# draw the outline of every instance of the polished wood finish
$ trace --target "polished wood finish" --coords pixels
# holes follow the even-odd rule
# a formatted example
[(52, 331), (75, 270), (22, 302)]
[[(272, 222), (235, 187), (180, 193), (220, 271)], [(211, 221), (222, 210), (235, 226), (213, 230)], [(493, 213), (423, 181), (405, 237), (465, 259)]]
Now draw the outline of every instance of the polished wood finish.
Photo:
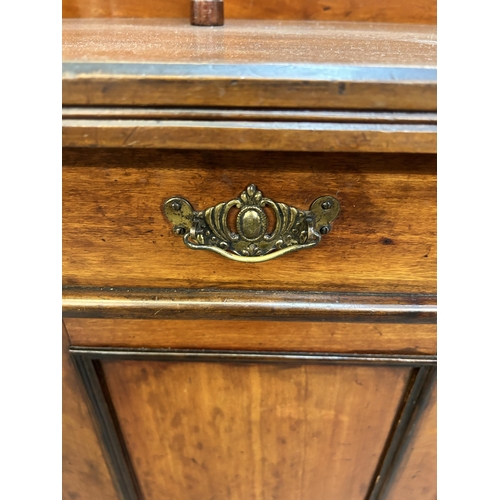
[(437, 311), (435, 295), (385, 294), (381, 295), (345, 293), (287, 292), (256, 290), (251, 291), (235, 290), (143, 289), (98, 289), (69, 287), (63, 289), (63, 315), (69, 318), (171, 319), (265, 320), (270, 321), (333, 322), (395, 323), (435, 324)]
[(387, 25), (344, 23), (281, 23), (234, 21), (217, 30), (201, 30), (180, 20), (93, 20), (66, 20), (63, 24), (63, 99), (64, 105), (159, 106), (196, 106), (323, 109), (359, 109), (436, 111), (436, 29), (430, 26)]
[(145, 499), (169, 498), (183, 500), (215, 497), (230, 500), (259, 498), (316, 499), (331, 495), (352, 499), (363, 499), (392, 424), (392, 417), (400, 403), (409, 374), (409, 368), (342, 367), (310, 365), (304, 366), (265, 364), (189, 363), (129, 361), (112, 362), (104, 361), (103, 367), (109, 389)]
[(423, 413), (418, 421), (411, 441), (395, 474), (392, 485), (388, 489), (386, 500), (397, 500), (401, 499), (410, 500), (435, 500), (437, 496), (437, 386), (435, 383)]
[[(212, 71), (207, 75), (192, 75), (194, 65), (178, 67), (166, 64), (151, 66), (151, 74), (138, 78), (121, 72), (141, 72), (146, 66), (132, 68), (119, 64), (68, 64), (63, 66), (63, 104), (73, 106), (122, 106), (185, 106), (274, 108), (345, 109), (362, 109), (409, 111), (436, 111), (436, 72), (425, 70), (423, 75), (416, 75), (413, 70), (408, 73), (400, 70), (364, 68), (360, 71), (351, 72), (349, 67), (317, 74), (318, 68), (307, 69), (298, 79), (290, 78), (282, 65), (271, 69), (261, 66), (240, 68), (236, 65)], [(314, 80), (310, 78), (311, 71), (317, 76)]]
[[(225, 14), (228, 19), (296, 20), (357, 21), (397, 23), (436, 24), (437, 7), (436, 0), (415, 0), (411, 2), (403, 2), (396, 0), (282, 0), (269, 1), (265, 0), (227, 0), (225, 4)], [(189, 18), (189, 1), (169, 0), (120, 0), (120, 2), (112, 2), (101, 0), (62, 0), (63, 18), (127, 17), (166, 18)]]
[(282, 151), (378, 152), (397, 153), (405, 152), (432, 153), (437, 152), (437, 129), (435, 125), (323, 124), (311, 123), (233, 122), (193, 122), (132, 120), (125, 122), (118, 120), (64, 120), (63, 125), (62, 144), (67, 147), (148, 148), (173, 148), (223, 150), (274, 150), (278, 148)]
[(68, 354), (69, 339), (63, 325), (62, 340), (62, 404), (63, 408), (62, 423), (62, 480), (63, 500), (121, 500), (116, 492), (95, 431), (95, 423), (92, 418), (87, 405), (87, 397)]
[(361, 23), (229, 21), (221, 30), (201, 30), (188, 24), (185, 20), (167, 19), (81, 19), (63, 21), (63, 62), (182, 63), (211, 64), (241, 64), (264, 63), (315, 64), (377, 66), (395, 66), (436, 68), (436, 26), (384, 25)]
[(270, 150), (280, 149), (284, 151), (397, 152), (436, 153), (437, 119), (436, 113), (401, 112), (285, 110), (241, 110), (229, 109), (120, 107), (116, 108), (82, 107), (69, 106), (63, 108), (63, 147), (117, 147), (148, 148), (160, 147), (197, 149)]
[[(100, 19), (63, 20), (63, 311), (72, 345), (65, 344), (85, 389), (117, 493), (123, 500), (176, 499), (339, 499), (364, 500), (435, 498), (435, 406), (425, 407), (436, 364), (436, 27), (401, 24), (230, 20), (221, 28), (191, 27), (186, 19)], [(340, 216), (318, 246), (260, 264), (242, 264), (211, 253), (187, 249), (161, 211), (164, 201), (173, 196), (186, 197), (197, 211), (237, 197), (251, 182), (271, 199), (305, 209), (319, 196), (330, 194), (341, 202)], [(252, 16), (405, 21), (436, 17), (427, 0), (408, 3), (386, 0), (306, 2), (297, 0), (235, 2), (227, 5), (237, 17)], [(99, 476), (103, 461), (94, 435), (77, 450), (80, 416), (67, 432), (70, 452), (64, 486), (65, 498), (110, 499), (110, 476)], [(189, 8), (189, 2), (126, 0), (112, 4), (92, 0), (83, 6), (75, 0), (63, 0), (80, 15), (145, 17)], [(81, 460), (98, 471), (95, 477), (86, 478)]]
[[(340, 155), (233, 152), (180, 152), (165, 150), (90, 150), (64, 150), (63, 159), (63, 265), (64, 285), (104, 287), (229, 288), (404, 293), (436, 293), (436, 250), (435, 239), (436, 165), (434, 156), (418, 155)], [(209, 252), (189, 250), (173, 232), (161, 211), (162, 202), (174, 195), (184, 196), (198, 211), (239, 195), (250, 183), (255, 183), (267, 197), (304, 208), (320, 195), (331, 194), (341, 201), (341, 212), (331, 231), (317, 247), (279, 258), (258, 266), (230, 261)]]
[(258, 351), (302, 351), (306, 348), (308, 352), (415, 354), (436, 355), (436, 325), (331, 323), (323, 323), (242, 321), (188, 320), (124, 320), (81, 318), (66, 318), (65, 321), (73, 346), (133, 348), (202, 349)]

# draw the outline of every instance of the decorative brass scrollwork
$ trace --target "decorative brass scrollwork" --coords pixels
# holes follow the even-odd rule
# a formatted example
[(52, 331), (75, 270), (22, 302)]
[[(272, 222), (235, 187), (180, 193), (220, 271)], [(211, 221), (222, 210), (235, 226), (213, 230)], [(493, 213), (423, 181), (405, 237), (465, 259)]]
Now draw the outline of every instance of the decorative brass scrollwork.
[[(183, 236), (184, 243), (190, 248), (210, 250), (230, 259), (242, 262), (263, 262), (297, 250), (313, 247), (321, 241), (322, 235), (327, 234), (331, 228), (330, 224), (335, 220), (340, 211), (340, 204), (333, 196), (323, 196), (316, 199), (311, 205), (308, 211), (299, 209), (264, 197), (254, 184), (250, 184), (240, 197), (200, 211), (195, 211), (186, 199), (179, 197), (170, 198), (164, 204), (165, 217), (174, 225), (174, 233)], [(228, 214), (233, 207), (239, 210), (236, 219), (235, 233), (228, 225)], [(268, 217), (263, 207), (269, 207), (274, 213), (276, 221), (274, 227), (268, 231)]]

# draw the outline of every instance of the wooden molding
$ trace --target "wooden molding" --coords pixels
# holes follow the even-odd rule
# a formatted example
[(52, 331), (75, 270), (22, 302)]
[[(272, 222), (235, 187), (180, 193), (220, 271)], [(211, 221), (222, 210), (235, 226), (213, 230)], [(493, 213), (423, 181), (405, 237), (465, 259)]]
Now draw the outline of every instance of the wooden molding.
[(62, 142), (64, 147), (153, 148), (227, 150), (267, 150), (325, 152), (340, 152), (435, 153), (437, 149), (437, 130), (435, 125), (419, 124), (390, 125), (386, 124), (366, 124), (291, 122), (192, 121), (168, 120), (71, 120), (63, 120)]
[(437, 312), (436, 299), (434, 295), (346, 294), (263, 291), (203, 290), (143, 290), (66, 288), (63, 293), (63, 317), (125, 318), (160, 319), (169, 318), (188, 319), (254, 319), (270, 321), (327, 321), (435, 323)]
[(357, 109), (436, 111), (436, 28), (431, 26), (319, 22), (315, 23), (244, 21), (230, 21), (221, 29), (205, 30), (187, 25), (183, 20), (167, 19), (155, 20), (74, 19), (63, 21), (63, 104), (75, 106), (207, 106), (248, 108)]

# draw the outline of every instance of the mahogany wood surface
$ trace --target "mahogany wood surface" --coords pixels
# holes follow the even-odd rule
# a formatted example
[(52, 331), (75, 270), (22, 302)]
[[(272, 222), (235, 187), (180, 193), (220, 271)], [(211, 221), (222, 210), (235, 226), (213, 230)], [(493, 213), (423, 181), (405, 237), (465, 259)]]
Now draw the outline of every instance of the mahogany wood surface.
[(437, 114), (429, 112), (336, 111), (308, 110), (237, 109), (110, 107), (67, 106), (63, 108), (63, 146), (70, 147), (171, 147), (217, 149), (331, 151), (407, 152), (436, 153)]
[(63, 287), (63, 316), (68, 318), (147, 319), (194, 319), (287, 321), (310, 322), (347, 322), (380, 323), (436, 324), (437, 314), (436, 296), (424, 294), (374, 294), (318, 292), (293, 292), (269, 290), (165, 289), (143, 289)]
[(437, 387), (435, 383), (426, 407), (418, 422), (412, 439), (400, 465), (397, 470), (391, 486), (385, 500), (435, 500), (437, 496)]
[(95, 347), (197, 349), (264, 351), (285, 351), (352, 353), (424, 354), (436, 355), (436, 325), (420, 324), (320, 323), (290, 322), (191, 320), (136, 320), (73, 318), (65, 318), (65, 322), (73, 346)]
[[(411, 81), (414, 71), (409, 74), (388, 70), (382, 75), (374, 68), (364, 68), (358, 73), (347, 68), (317, 73), (318, 68), (308, 69), (306, 73), (290, 77), (286, 67), (280, 65), (269, 70), (263, 66), (252, 68), (227, 67), (222, 69), (223, 75), (202, 75), (195, 79), (191, 73), (194, 65), (176, 68), (171, 65), (142, 66), (129, 68), (124, 65), (96, 64), (64, 65), (62, 86), (63, 104), (73, 106), (185, 106), (274, 108), (343, 109), (358, 109), (428, 111), (436, 111), (436, 95), (437, 91), (434, 72)], [(203, 71), (213, 65), (201, 65), (196, 68)], [(151, 74), (143, 76), (140, 72), (151, 68)], [(310, 79), (310, 71), (315, 71), (317, 78)], [(119, 74), (124, 70), (135, 74)], [(275, 77), (263, 74), (272, 72)], [(218, 73), (217, 67), (213, 72)]]
[(109, 389), (136, 473), (145, 499), (197, 500), (201, 498), (236, 500), (275, 498), (314, 500), (331, 496), (360, 500), (364, 498), (407, 383), (410, 369), (399, 368), (304, 365), (122, 361), (104, 361), (103, 367)]
[[(63, 151), (63, 285), (68, 286), (181, 288), (214, 288), (406, 293), (436, 293), (436, 163), (433, 155), (294, 154), (278, 153), (147, 150), (68, 150)], [(307, 209), (318, 196), (330, 194), (340, 199), (341, 211), (330, 232), (318, 246), (259, 264), (249, 264), (231, 261), (211, 252), (189, 250), (162, 214), (162, 203), (172, 196), (184, 196), (197, 211), (237, 197), (252, 182), (269, 198)]]
[(315, 292), (297, 292), (268, 290), (192, 289), (146, 289), (63, 287), (63, 317), (68, 318), (139, 319), (164, 319), (243, 320), (315, 322), (350, 322), (373, 323), (436, 324), (437, 316), (436, 294), (382, 294)]
[(156, 106), (196, 106), (323, 109), (372, 109), (428, 111), (436, 111), (436, 28), (431, 26), (356, 23), (228, 21), (223, 28), (206, 30), (191, 26), (183, 20), (167, 19), (87, 19), (83, 20), (64, 20), (63, 26), (63, 103), (67, 105)]
[[(420, 366), (434, 366), (436, 357), (436, 1), (356, 0), (278, 0), (274, 2), (225, 0), (226, 26), (214, 28), (189, 26), (189, 0), (122, 0), (118, 2), (63, 0), (63, 16), (95, 19), (63, 19), (63, 308), (69, 335), (63, 331), (64, 414), (63, 473), (64, 500), (118, 500), (75, 372), (68, 359), (69, 344), (90, 395), (97, 409), (103, 438), (126, 485), (129, 454), (144, 500), (196, 500), (316, 500), (326, 498), (365, 500), (391, 456), (388, 451), (408, 429), (397, 425), (407, 413), (410, 390)], [(197, 211), (237, 197), (251, 182), (271, 199), (306, 210), (318, 196), (329, 194), (340, 200), (341, 214), (318, 246), (259, 264), (243, 264), (206, 251), (189, 250), (161, 212), (164, 201), (173, 196), (185, 196)], [(396, 473), (380, 480), (391, 500), (430, 500), (435, 498), (435, 391)]]
[(435, 68), (437, 61), (436, 26), (361, 23), (242, 21), (228, 21), (223, 28), (204, 30), (190, 25), (185, 19), (68, 19), (63, 21), (63, 62), (181, 63), (212, 64), (291, 63), (398, 66)]
[(62, 341), (62, 370), (63, 374), (62, 389), (62, 403), (63, 407), (62, 424), (62, 500), (120, 500), (114, 488), (95, 430), (95, 424), (89, 412), (85, 393), (68, 353), (69, 339), (63, 324)]
[(399, 153), (407, 152), (430, 153), (437, 153), (437, 130), (435, 125), (337, 124), (293, 122), (277, 123), (271, 122), (153, 121), (145, 120), (63, 120), (62, 146), (72, 147), (143, 148), (170, 148), (224, 150), (256, 150), (354, 152), (376, 152)]
[[(415, 0), (411, 2), (402, 2), (398, 0), (275, 0), (271, 2), (264, 0), (224, 0), (224, 11), (226, 19), (301, 20), (360, 21), (394, 23), (436, 24), (437, 0)], [(62, 0), (63, 18), (108, 17), (135, 17), (188, 18), (190, 14), (189, 1), (169, 0), (122, 0), (115, 2), (100, 0)]]

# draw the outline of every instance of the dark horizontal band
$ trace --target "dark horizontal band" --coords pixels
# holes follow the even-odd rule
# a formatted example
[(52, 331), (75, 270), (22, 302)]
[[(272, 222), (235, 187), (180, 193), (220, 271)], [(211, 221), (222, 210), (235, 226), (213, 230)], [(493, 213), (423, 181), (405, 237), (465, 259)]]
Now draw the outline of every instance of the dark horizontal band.
[(225, 362), (253, 363), (258, 362), (276, 363), (280, 362), (318, 364), (367, 364), (411, 366), (435, 366), (437, 362), (436, 356), (422, 355), (403, 355), (334, 354), (289, 353), (269, 352), (204, 351), (194, 350), (136, 349), (113, 348), (109, 349), (93, 349), (78, 347), (71, 347), (70, 352), (74, 355), (86, 356), (93, 359), (108, 360), (120, 359), (125, 360), (172, 361)]
[(126, 106), (112, 107), (66, 106), (62, 110), (62, 119), (69, 120), (158, 120), (234, 121), (255, 122), (270, 120), (276, 122), (307, 122), (359, 124), (388, 124), (399, 125), (410, 124), (437, 125), (437, 112), (395, 112), (373, 111), (344, 111), (265, 109), (188, 108), (160, 107), (130, 107)]
[(63, 317), (143, 319), (202, 319), (288, 321), (411, 323), (436, 324), (437, 310), (436, 295), (333, 293), (266, 291), (163, 289), (159, 290), (145, 289), (101, 289), (65, 288), (63, 292)]

